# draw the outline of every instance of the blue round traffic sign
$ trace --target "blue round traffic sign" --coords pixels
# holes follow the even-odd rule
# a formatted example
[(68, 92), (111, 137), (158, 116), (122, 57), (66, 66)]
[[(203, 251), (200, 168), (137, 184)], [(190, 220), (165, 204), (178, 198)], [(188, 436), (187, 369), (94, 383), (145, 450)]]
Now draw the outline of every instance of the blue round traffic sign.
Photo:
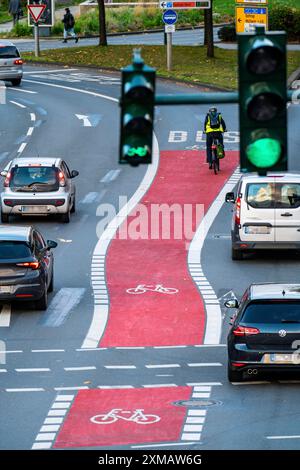
[(172, 25), (176, 23), (178, 18), (176, 11), (171, 10), (167, 10), (163, 13), (162, 18), (164, 23), (168, 25)]

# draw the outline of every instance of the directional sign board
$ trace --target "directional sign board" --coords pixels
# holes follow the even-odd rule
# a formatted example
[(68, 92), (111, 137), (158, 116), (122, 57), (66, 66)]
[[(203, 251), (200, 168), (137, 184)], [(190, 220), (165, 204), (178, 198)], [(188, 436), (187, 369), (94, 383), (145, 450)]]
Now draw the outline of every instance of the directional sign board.
[(36, 15), (32, 16), (32, 11), (38, 13), (38, 8), (39, 10), (43, 9), (41, 14), (38, 20), (39, 27), (49, 27), (54, 25), (55, 17), (55, 0), (28, 0), (28, 25), (33, 27), (37, 20), (35, 19)]
[(160, 1), (160, 8), (163, 9), (209, 9), (211, 6), (211, 2), (210, 0), (206, 0), (188, 1), (182, 0), (184, 1)]
[(266, 31), (268, 28), (268, 8), (264, 7), (265, 8), (257, 7), (236, 7), (236, 33), (248, 33), (255, 32), (256, 26), (265, 26)]
[(171, 10), (165, 10), (162, 16), (163, 22), (167, 25), (172, 25), (176, 23), (178, 18), (178, 16), (176, 12)]
[(265, 4), (265, 6), (268, 2), (268, 0), (234, 0), (237, 2), (235, 3), (250, 4)]

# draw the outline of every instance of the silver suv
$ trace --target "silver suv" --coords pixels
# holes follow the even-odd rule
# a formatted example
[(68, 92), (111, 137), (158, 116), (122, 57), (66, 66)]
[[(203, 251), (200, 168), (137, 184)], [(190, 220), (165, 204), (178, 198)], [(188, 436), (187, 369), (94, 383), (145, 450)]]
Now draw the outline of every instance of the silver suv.
[(23, 75), (23, 61), (20, 56), (19, 52), (15, 45), (11, 42), (7, 40), (0, 39), (0, 80), (4, 81), (6, 80), (11, 81), (12, 85), (16, 86), (20, 85)]
[(41, 216), (57, 214), (61, 215), (61, 220), (67, 224), (70, 220), (70, 213), (75, 211), (75, 194), (76, 190), (73, 180), (80, 173), (76, 170), (70, 171), (65, 161), (60, 158), (43, 158), (39, 157), (27, 158), (18, 157), (11, 161), (1, 173), (1, 176), (5, 177), (3, 191), (1, 194), (1, 219), (2, 223), (8, 223), (10, 215), (32, 216), (36, 215)]

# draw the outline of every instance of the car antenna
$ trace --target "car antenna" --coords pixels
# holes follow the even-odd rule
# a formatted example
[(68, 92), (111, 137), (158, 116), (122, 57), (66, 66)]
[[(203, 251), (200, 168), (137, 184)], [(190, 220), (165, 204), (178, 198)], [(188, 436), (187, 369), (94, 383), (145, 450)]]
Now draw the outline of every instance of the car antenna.
[(283, 290), (282, 293), (283, 296), (285, 296), (285, 290)]

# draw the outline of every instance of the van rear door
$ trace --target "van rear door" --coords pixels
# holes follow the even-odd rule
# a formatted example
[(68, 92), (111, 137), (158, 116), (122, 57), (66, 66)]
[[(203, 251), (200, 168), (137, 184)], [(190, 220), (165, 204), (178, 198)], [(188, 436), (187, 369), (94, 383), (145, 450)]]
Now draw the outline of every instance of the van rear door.
[(239, 233), (241, 241), (248, 242), (265, 242), (274, 243), (275, 239), (275, 233), (274, 229), (275, 221), (275, 193), (274, 178), (268, 178), (257, 182), (253, 181), (246, 184), (245, 191), (241, 198), (240, 224), (241, 226)]
[(275, 217), (275, 242), (300, 242), (300, 182), (276, 182), (276, 194)]

